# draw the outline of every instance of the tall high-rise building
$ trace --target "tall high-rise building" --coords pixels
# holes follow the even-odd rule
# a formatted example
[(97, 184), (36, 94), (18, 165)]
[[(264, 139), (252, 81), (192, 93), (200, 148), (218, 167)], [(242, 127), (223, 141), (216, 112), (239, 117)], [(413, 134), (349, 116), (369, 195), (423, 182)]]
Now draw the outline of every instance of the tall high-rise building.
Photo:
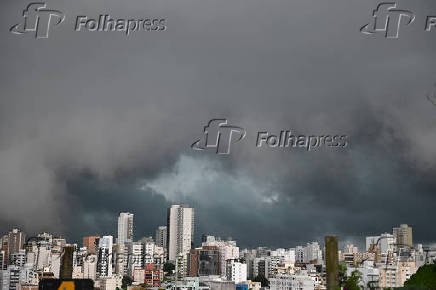
[(135, 216), (131, 213), (125, 212), (121, 212), (118, 218), (118, 234), (117, 243), (123, 243), (132, 242), (133, 240), (133, 216)]
[(17, 253), (23, 248), (25, 240), (25, 233), (18, 229), (13, 229), (8, 235), (8, 252), (9, 256), (12, 254)]
[(155, 242), (156, 246), (162, 247), (163, 248), (167, 248), (167, 226), (159, 226), (156, 232)]
[(176, 259), (179, 255), (183, 255), (186, 260), (186, 257), (189, 253), (191, 248), (193, 248), (194, 228), (194, 209), (186, 205), (172, 205), (172, 207), (168, 209), (167, 216), (167, 235), (168, 259), (171, 261), (176, 261)]
[(99, 239), (98, 255), (97, 270), (97, 275), (100, 277), (111, 277), (112, 275), (112, 255), (113, 241), (113, 237), (111, 236), (103, 236), (103, 237)]
[[(0, 271), (3, 270), (7, 270), (7, 257), (6, 259), (7, 253), (5, 251), (0, 249)], [(1, 286), (0, 288), (1, 290)]]
[(408, 247), (411, 248), (413, 247), (412, 228), (413, 227), (410, 227), (406, 224), (402, 224), (398, 227), (394, 227), (393, 230), (393, 235), (396, 240), (397, 247), (400, 248), (404, 248)]
[(8, 256), (8, 244), (9, 238), (8, 240), (8, 235), (4, 235), (1, 239), (0, 237), (0, 270), (6, 270), (7, 268), (9, 254)]

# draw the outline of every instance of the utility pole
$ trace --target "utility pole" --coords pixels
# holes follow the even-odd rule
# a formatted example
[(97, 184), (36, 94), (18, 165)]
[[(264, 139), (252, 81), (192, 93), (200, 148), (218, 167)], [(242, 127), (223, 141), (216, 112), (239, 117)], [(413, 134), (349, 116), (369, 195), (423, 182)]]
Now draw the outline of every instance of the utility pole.
[(338, 249), (338, 238), (335, 236), (325, 236), (326, 258), (326, 266), (327, 288), (329, 290), (335, 290), (339, 289), (339, 272)]
[(63, 250), (64, 250), (63, 254), (61, 258), (60, 273), (60, 278), (61, 280), (65, 280), (72, 279), (73, 267), (73, 255), (74, 247), (72, 246), (65, 246)]

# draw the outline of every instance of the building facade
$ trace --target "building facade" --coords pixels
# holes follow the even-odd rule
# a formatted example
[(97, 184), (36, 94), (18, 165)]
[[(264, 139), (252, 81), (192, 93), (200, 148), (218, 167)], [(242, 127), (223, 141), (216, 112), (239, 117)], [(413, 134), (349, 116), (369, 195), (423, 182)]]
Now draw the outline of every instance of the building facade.
[(156, 245), (165, 249), (166, 247), (167, 249), (167, 226), (159, 226), (157, 230), (156, 229), (155, 241)]
[(394, 236), (396, 240), (396, 244), (398, 248), (412, 248), (413, 246), (412, 227), (410, 227), (406, 224), (402, 224), (398, 227), (394, 227), (393, 230), (393, 236)]
[(168, 209), (167, 216), (167, 247), (168, 259), (171, 261), (175, 261), (177, 257), (181, 254), (184, 256), (188, 255), (192, 247), (193, 249), (194, 225), (194, 209), (186, 205), (174, 205)]
[(221, 274), (220, 260), (218, 248), (214, 246), (204, 246), (204, 247), (193, 249), (190, 252), (188, 262), (188, 272), (190, 277), (202, 276), (219, 275)]
[(121, 244), (131, 242), (133, 241), (133, 216), (135, 216), (131, 213), (125, 212), (121, 213), (118, 218), (118, 234), (117, 243)]
[(98, 247), (98, 241), (100, 237), (101, 236), (86, 236), (88, 237), (83, 237), (83, 246), (87, 248), (88, 253), (95, 254), (96, 254), (96, 250)]
[(113, 241), (113, 237), (111, 236), (103, 236), (99, 241), (98, 253), (97, 272), (97, 276), (100, 277), (111, 277), (112, 275), (112, 255)]

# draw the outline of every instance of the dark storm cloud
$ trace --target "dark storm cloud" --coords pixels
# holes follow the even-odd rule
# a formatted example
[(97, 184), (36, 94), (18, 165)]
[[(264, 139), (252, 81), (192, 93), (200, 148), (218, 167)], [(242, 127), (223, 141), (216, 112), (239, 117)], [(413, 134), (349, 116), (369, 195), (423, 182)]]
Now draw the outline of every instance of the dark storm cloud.
[[(100, 180), (91, 174), (81, 174), (81, 175), (69, 180), (67, 184), (69, 195), (68, 200), (74, 207), (66, 209), (65, 219), (70, 225), (70, 237), (76, 240), (80, 240), (83, 235), (108, 234), (114, 234), (117, 230), (117, 216), (120, 211), (130, 211), (135, 213), (135, 238), (140, 238), (144, 236), (154, 235), (153, 230), (162, 224), (166, 219), (166, 212), (164, 209), (170, 205), (163, 196), (140, 190), (135, 183), (105, 183)], [(135, 200), (134, 204), (131, 200)]]
[[(157, 225), (165, 223), (165, 207), (174, 202), (189, 202), (197, 208), (197, 235), (205, 232), (234, 236), (244, 245), (266, 244), (284, 246), (319, 238), (328, 233), (337, 233), (346, 240), (390, 230), (392, 226), (403, 222), (414, 225), (415, 239), (425, 242), (435, 241), (436, 233), (427, 223), (433, 218), (430, 208), (435, 204), (436, 109), (425, 97), (436, 80), (435, 33), (424, 33), (423, 17), (436, 12), (436, 5), (431, 1), (400, 1), (399, 6), (417, 13), (417, 23), (401, 31), (400, 39), (392, 40), (361, 35), (358, 29), (369, 20), (376, 1), (258, 0), (222, 1), (171, 0), (149, 1), (131, 0), (127, 3), (99, 1), (47, 1), (50, 7), (67, 13), (66, 22), (52, 30), (48, 40), (36, 40), (28, 35), (13, 35), (8, 32), (10, 26), (18, 22), (27, 1), (5, 1), (0, 20), (2, 44), (1, 48), (0, 149), (0, 230), (5, 231), (16, 223), (29, 231), (51, 230), (78, 240), (84, 234), (114, 232), (118, 211), (134, 211), (137, 236), (151, 234)], [(343, 151), (260, 150), (254, 146), (257, 130), (277, 132), (285, 129), (295, 130), (304, 134), (347, 134), (350, 146)], [(105, 13), (121, 18), (152, 16), (167, 18), (168, 30), (157, 33), (135, 33), (127, 37), (123, 33), (73, 32), (74, 15), (96, 16)], [(232, 156), (224, 157), (190, 151), (189, 145), (200, 136), (208, 119), (224, 117), (247, 130), (247, 138), (232, 149)]]

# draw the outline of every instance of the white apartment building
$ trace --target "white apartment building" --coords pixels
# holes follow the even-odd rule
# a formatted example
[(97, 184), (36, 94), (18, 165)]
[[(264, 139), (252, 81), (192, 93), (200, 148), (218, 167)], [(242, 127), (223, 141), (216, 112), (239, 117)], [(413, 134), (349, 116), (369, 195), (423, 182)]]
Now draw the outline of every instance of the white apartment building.
[(237, 260), (227, 260), (226, 263), (226, 277), (228, 281), (232, 281), (236, 284), (247, 280), (247, 264), (241, 262)]
[[(2, 250), (0, 250), (0, 270), (6, 270), (7, 268), (7, 255), (6, 251)], [(1, 243), (1, 238), (0, 241)]]
[(118, 218), (118, 234), (117, 243), (120, 244), (131, 242), (133, 241), (133, 219), (134, 215), (131, 213), (125, 212), (121, 212)]
[(144, 246), (143, 244), (139, 242), (134, 242), (136, 243), (130, 243), (129, 246), (129, 255), (128, 268), (129, 276), (133, 276), (134, 270), (137, 268), (141, 269), (144, 268)]
[(128, 264), (129, 248), (129, 244), (125, 243), (121, 244), (117, 244), (114, 246), (115, 272), (115, 273), (123, 276), (128, 275)]
[(73, 266), (72, 277), (74, 279), (83, 279), (83, 270), (82, 266)]
[(139, 269), (135, 269), (133, 273), (133, 281), (140, 284), (144, 283), (145, 279), (145, 269), (141, 269), (137, 268)]
[(111, 236), (103, 236), (103, 237), (99, 239), (98, 251), (97, 274), (98, 277), (111, 277), (112, 275), (112, 257), (113, 237)]
[(147, 241), (144, 245), (144, 253), (145, 255), (144, 260), (144, 264), (152, 264), (155, 262), (154, 259), (155, 247), (155, 243), (151, 241)]
[(49, 268), (52, 273), (53, 273), (55, 278), (59, 278), (60, 272), (61, 257), (61, 253), (59, 252), (52, 252), (49, 257), (50, 257), (49, 264), (48, 268)]
[(117, 288), (121, 289), (122, 285), (122, 276), (116, 275), (112, 276), (114, 277), (106, 277), (100, 278), (97, 282), (101, 290), (116, 290)]
[(357, 254), (358, 252), (358, 248), (352, 244), (346, 244), (344, 247), (344, 254)]
[(0, 270), (0, 290), (9, 290), (10, 278), (10, 274), (9, 270)]
[(35, 243), (31, 248), (29, 247), (26, 254), (26, 262), (34, 264), (37, 270), (41, 270), (45, 268), (50, 266), (51, 258), (51, 246), (52, 245), (47, 242), (40, 242), (37, 244)]
[(295, 248), (296, 262), (300, 263), (304, 263), (305, 259), (305, 252), (304, 247), (300, 246), (298, 246)]
[(304, 261), (305, 263), (309, 263), (315, 261), (319, 264), (322, 260), (322, 252), (318, 243), (319, 242), (313, 242), (311, 243), (307, 243), (307, 244), (304, 250), (305, 250), (304, 255)]
[(272, 256), (268, 257), (267, 258), (269, 262), (268, 273), (268, 277), (274, 277), (277, 273), (277, 269), (280, 265), (284, 264), (284, 256), (274, 255), (276, 256)]
[(292, 264), (295, 263), (296, 259), (296, 253), (294, 248), (286, 249), (280, 248), (273, 251), (271, 251), (270, 254), (272, 256), (276, 256), (283, 257), (283, 262), (292, 263)]
[(389, 252), (393, 252), (396, 242), (394, 235), (388, 233), (384, 233), (378, 236), (370, 236), (366, 237), (366, 250), (367, 252), (370, 248), (372, 244), (376, 245), (378, 240), (378, 248), (380, 249), (380, 253), (385, 254)]
[(155, 245), (154, 248), (153, 260), (154, 264), (161, 265), (162, 265), (165, 263), (165, 259), (166, 255), (165, 254), (166, 250), (163, 248)]
[(97, 255), (93, 254), (90, 254), (84, 259), (82, 267), (83, 278), (85, 279), (89, 279), (96, 280), (97, 276)]
[(194, 231), (194, 209), (189, 207), (186, 205), (172, 205), (172, 207), (168, 209), (167, 215), (169, 240), (168, 247), (168, 259), (171, 261), (175, 261), (177, 257), (181, 254), (187, 256), (191, 248), (191, 243), (193, 243)]
[(322, 260), (322, 252), (318, 243), (319, 242), (313, 242), (311, 243), (307, 243), (305, 247), (299, 246), (296, 247), (295, 250), (296, 261), (300, 263), (309, 263), (315, 261), (320, 264)]

